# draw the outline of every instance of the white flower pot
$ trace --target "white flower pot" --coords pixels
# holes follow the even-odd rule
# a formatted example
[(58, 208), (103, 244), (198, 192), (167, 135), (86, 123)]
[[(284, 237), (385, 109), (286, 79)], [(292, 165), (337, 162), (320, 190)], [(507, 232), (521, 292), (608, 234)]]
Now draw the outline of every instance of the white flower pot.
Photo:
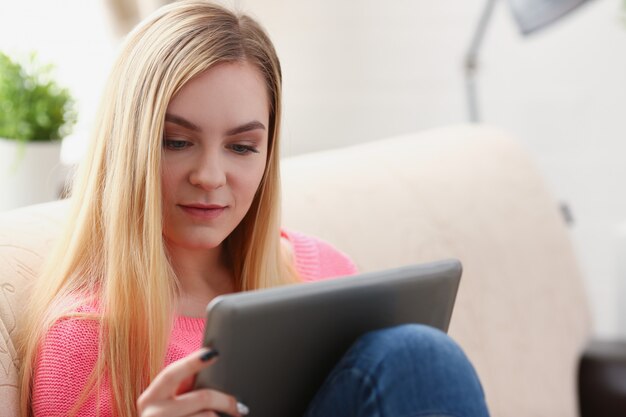
[(22, 145), (19, 141), (0, 138), (0, 211), (6, 210), (57, 199), (63, 186), (63, 171), (60, 161), (61, 140), (55, 141), (28, 142)]

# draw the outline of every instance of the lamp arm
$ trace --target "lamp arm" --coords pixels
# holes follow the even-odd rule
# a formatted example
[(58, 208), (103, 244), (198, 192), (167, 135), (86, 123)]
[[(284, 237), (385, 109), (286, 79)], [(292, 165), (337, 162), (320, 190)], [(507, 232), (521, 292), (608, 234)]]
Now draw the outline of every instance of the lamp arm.
[(475, 78), (477, 70), (478, 58), (478, 54), (487, 28), (496, 2), (498, 0), (487, 0), (478, 24), (475, 29), (470, 45), (466, 53), (464, 63), (464, 70), (469, 116), (469, 120), (474, 123), (479, 122), (479, 114), (476, 90), (476, 82)]

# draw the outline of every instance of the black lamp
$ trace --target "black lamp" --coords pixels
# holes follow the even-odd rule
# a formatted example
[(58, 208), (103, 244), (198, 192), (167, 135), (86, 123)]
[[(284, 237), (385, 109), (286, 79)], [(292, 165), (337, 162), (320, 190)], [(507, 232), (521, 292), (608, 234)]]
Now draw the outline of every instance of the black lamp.
[[(525, 36), (533, 33), (551, 24), (589, 0), (506, 0), (521, 32)], [(487, 0), (480, 19), (476, 28), (469, 48), (465, 58), (465, 73), (469, 115), (470, 122), (479, 122), (479, 114), (476, 93), (475, 77), (477, 69), (478, 53), (495, 4), (499, 0)]]

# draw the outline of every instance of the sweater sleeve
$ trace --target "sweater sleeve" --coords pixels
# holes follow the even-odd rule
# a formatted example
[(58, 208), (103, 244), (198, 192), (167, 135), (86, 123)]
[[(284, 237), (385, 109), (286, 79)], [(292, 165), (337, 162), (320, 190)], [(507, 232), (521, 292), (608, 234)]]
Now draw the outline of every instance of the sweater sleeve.
[(301, 277), (305, 281), (312, 281), (356, 274), (358, 270), (355, 264), (349, 256), (339, 250), (329, 243), (321, 239), (303, 234), (298, 232), (283, 230), (282, 235), (289, 240), (293, 248), (296, 268)]
[[(66, 318), (60, 320), (52, 326), (39, 348), (35, 366), (32, 390), (32, 407), (34, 417), (46, 417), (67, 416), (81, 397), (85, 388), (93, 388), (90, 378), (98, 357), (98, 341), (99, 327), (96, 320), (83, 318)], [(78, 410), (77, 417), (89, 417), (98, 415), (102, 417), (113, 417), (109, 383), (104, 377), (100, 389), (91, 392), (86, 401)]]

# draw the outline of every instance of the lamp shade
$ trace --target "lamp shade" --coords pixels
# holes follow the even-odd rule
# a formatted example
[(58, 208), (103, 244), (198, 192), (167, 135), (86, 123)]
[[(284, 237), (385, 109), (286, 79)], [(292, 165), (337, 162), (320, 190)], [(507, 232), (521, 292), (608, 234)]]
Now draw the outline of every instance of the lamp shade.
[(540, 29), (546, 26), (572, 11), (589, 0), (508, 0), (509, 5), (520, 30), (522, 34), (527, 35)]

